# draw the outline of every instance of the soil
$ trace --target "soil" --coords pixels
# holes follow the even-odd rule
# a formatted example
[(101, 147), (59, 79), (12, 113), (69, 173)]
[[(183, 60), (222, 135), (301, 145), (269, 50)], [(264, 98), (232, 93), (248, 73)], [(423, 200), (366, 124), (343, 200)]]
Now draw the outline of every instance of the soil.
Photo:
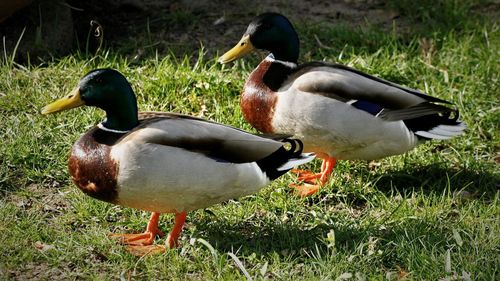
[[(35, 0), (30, 6), (19, 11), (6, 21), (0, 24), (0, 36), (5, 36), (7, 54), (12, 54), (25, 26), (27, 26), (16, 54), (18, 61), (26, 61), (28, 57), (27, 53), (31, 53), (31, 58), (47, 59), (64, 55), (76, 50), (93, 53), (102, 46), (110, 47), (119, 52), (138, 60), (146, 54), (167, 54), (171, 52), (180, 57), (197, 52), (202, 45), (209, 55), (224, 51), (238, 40), (253, 17), (260, 13), (270, 11), (284, 13), (296, 26), (319, 24), (323, 26), (340, 25), (354, 28), (372, 26), (390, 31), (395, 24), (400, 32), (404, 33), (415, 27), (408, 17), (394, 10), (383, 0), (264, 0), (254, 4), (241, 0), (226, 1), (218, 0), (93, 0), (86, 1), (69, 0)], [(477, 12), (491, 18), (498, 19), (500, 3), (494, 0), (477, 7)], [(4, 52), (2, 44), (0, 52)]]
[(0, 36), (5, 36), (7, 53), (12, 54), (22, 33), (22, 39), (16, 53), (18, 61), (27, 61), (29, 52), (32, 61), (36, 57), (42, 60), (67, 54), (76, 49), (94, 52), (102, 45), (116, 49), (137, 59), (150, 50), (166, 53), (171, 51), (180, 56), (186, 53), (196, 52), (202, 46), (210, 53), (216, 50), (225, 50), (238, 40), (253, 17), (262, 12), (271, 11), (283, 13), (295, 24), (314, 24), (333, 25), (341, 23), (347, 26), (361, 26), (369, 24), (390, 29), (394, 19), (404, 25), (405, 21), (397, 12), (389, 9), (382, 0), (339, 0), (297, 1), (269, 0), (259, 1), (259, 5), (249, 5), (248, 1), (196, 0), (107, 0), (103, 1), (93, 0), (88, 1), (66, 0), (53, 1), (47, 0), (37, 0), (28, 7), (19, 11), (0, 25)]
[(329, 25), (342, 24), (354, 27), (371, 24), (386, 28), (391, 28), (393, 19), (398, 18), (398, 13), (386, 7), (382, 0), (337, 0), (297, 1), (269, 0), (259, 1), (259, 6), (249, 5), (247, 1), (238, 0), (229, 2), (220, 0), (213, 1), (201, 0), (159, 1), (153, 0), (131, 0), (127, 1), (109, 1), (115, 2), (115, 10), (121, 12), (110, 15), (103, 6), (82, 7), (83, 11), (80, 15), (74, 13), (78, 29), (88, 30), (88, 23), (92, 18), (97, 19), (104, 29), (104, 43), (113, 46), (135, 46), (136, 56), (140, 56), (148, 48), (152, 48), (161, 52), (173, 51), (177, 56), (196, 51), (202, 46), (210, 53), (214, 50), (224, 50), (231, 46), (239, 40), (251, 19), (261, 12), (270, 11), (284, 13), (294, 24), (316, 24)]

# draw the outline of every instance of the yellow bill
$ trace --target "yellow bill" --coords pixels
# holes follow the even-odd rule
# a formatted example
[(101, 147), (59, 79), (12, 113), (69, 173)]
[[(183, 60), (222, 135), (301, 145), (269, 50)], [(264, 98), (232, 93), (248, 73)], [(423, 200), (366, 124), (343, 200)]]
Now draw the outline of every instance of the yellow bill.
[(251, 42), (250, 39), (249, 35), (246, 35), (242, 37), (242, 38), (231, 50), (227, 51), (224, 55), (220, 57), (218, 61), (223, 64), (233, 61), (242, 57), (250, 52), (255, 49), (255, 48)]
[(73, 90), (66, 96), (42, 108), (41, 113), (45, 115), (62, 111), (81, 106), (85, 104), (81, 97), (79, 90), (79, 88), (78, 87)]

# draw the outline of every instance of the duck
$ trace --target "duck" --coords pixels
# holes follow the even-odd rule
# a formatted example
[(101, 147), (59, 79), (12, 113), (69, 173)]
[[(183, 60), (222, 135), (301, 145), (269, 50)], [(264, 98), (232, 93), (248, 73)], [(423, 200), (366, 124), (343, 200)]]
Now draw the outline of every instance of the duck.
[[(45, 115), (83, 106), (96, 107), (105, 111), (106, 118), (83, 134), (73, 145), (68, 162), (69, 173), (72, 180), (81, 191), (90, 197), (113, 204), (151, 212), (151, 216), (144, 233), (134, 234), (114, 234), (110, 236), (127, 245), (130, 252), (140, 256), (150, 253), (159, 253), (179, 245), (178, 241), (188, 212), (208, 207), (221, 202), (258, 192), (262, 188), (294, 167), (315, 159), (313, 153), (302, 153), (303, 145), (301, 141), (281, 136), (272, 138), (255, 135), (230, 126), (192, 116), (166, 112), (138, 112), (136, 95), (126, 78), (115, 69), (94, 69), (86, 74), (69, 94), (43, 107), (41, 113)], [(175, 215), (173, 228), (168, 234), (165, 245), (154, 245), (154, 237), (164, 235), (158, 226), (161, 213), (171, 213)]]
[(450, 102), (428, 95), (421, 91), (403, 86), (368, 74), (341, 64), (319, 61), (315, 61), (299, 64), (299, 38), (291, 22), (282, 14), (269, 12), (258, 15), (251, 21), (239, 42), (232, 48), (219, 57), (218, 62), (224, 64), (234, 61), (257, 49), (270, 52), (248, 76), (241, 93), (240, 106), (244, 117), (254, 128), (264, 133), (285, 134), (304, 141), (304, 152), (314, 152), (317, 158), (323, 159), (320, 173), (304, 170), (294, 170), (302, 184), (290, 184), (300, 196), (311, 196), (327, 183), (338, 160), (375, 160), (389, 156), (402, 154), (411, 150), (424, 141), (433, 139), (445, 140), (462, 134), (466, 128), (465, 124), (459, 120), (459, 112), (450, 106)]

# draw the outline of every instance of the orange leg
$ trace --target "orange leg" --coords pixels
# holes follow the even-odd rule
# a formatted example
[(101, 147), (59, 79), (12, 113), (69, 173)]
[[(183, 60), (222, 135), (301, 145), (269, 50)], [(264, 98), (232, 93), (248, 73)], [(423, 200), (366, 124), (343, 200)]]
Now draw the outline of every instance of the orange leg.
[(136, 245), (134, 246), (143, 245), (141, 246), (148, 245), (152, 245), (156, 235), (162, 237), (164, 236), (163, 231), (159, 230), (158, 225), (160, 214), (161, 213), (153, 212), (149, 221), (145, 232), (138, 234), (111, 234), (110, 237), (120, 239), (120, 242), (127, 245)]
[(317, 192), (321, 186), (325, 185), (328, 181), (331, 174), (336, 164), (336, 159), (332, 157), (325, 157), (323, 161), (320, 173), (315, 174), (311, 172), (304, 171), (300, 171), (299, 174), (298, 180), (303, 181), (305, 185), (290, 184), (291, 187), (296, 189), (296, 191), (300, 196), (305, 197), (313, 194)]
[(329, 157), (323, 161), (321, 173), (323, 175), (320, 177), (320, 181), (321, 185), (323, 185), (327, 183), (331, 175), (336, 164), (336, 159), (332, 157)]
[(166, 243), (169, 248), (174, 248), (178, 247), (178, 239), (182, 230), (184, 224), (186, 220), (187, 214), (185, 211), (180, 213), (176, 213), (175, 218), (175, 220), (173, 228), (169, 234), (168, 235)]
[[(159, 215), (159, 213), (153, 213), (147, 228), (148, 229), (145, 233), (141, 234), (125, 234), (111, 235), (116, 237), (120, 237), (124, 243), (128, 244), (127, 250), (134, 255), (138, 256), (153, 255), (163, 253), (166, 249), (166, 245), (152, 245), (152, 240), (150, 244), (146, 244), (150, 236), (146, 235), (150, 229), (156, 228), (158, 232), (157, 226)], [(172, 230), (168, 235), (166, 243), (168, 248), (173, 248), (178, 247), (178, 239), (182, 231), (183, 226), (185, 222), (187, 214), (185, 211), (180, 213), (176, 213), (174, 225)], [(159, 232), (158, 235), (163, 236), (163, 233)], [(126, 242), (123, 241), (126, 239)]]

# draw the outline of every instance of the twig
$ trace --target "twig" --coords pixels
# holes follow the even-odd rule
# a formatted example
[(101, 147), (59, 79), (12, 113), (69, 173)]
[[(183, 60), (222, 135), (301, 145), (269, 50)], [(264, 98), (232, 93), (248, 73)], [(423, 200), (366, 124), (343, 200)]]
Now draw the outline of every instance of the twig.
[(331, 50), (334, 48), (324, 45), (317, 36), (315, 33), (314, 35), (313, 35), (316, 41), (320, 47), (326, 49)]

